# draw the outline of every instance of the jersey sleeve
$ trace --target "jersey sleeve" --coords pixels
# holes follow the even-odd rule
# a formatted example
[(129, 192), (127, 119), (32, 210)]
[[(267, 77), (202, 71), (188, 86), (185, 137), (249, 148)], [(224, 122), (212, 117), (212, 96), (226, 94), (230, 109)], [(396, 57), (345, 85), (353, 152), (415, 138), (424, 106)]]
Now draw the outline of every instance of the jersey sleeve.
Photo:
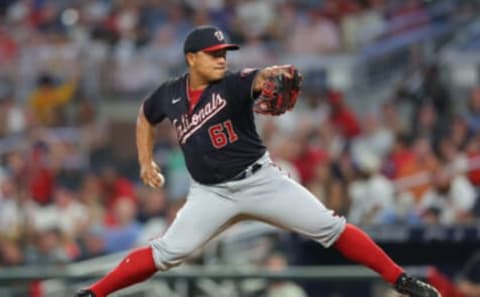
[(253, 89), (253, 82), (259, 70), (252, 68), (247, 68), (237, 72), (231, 73), (226, 76), (226, 81), (229, 94), (229, 98), (231, 98), (236, 102), (244, 102), (246, 101), (251, 102), (255, 99), (258, 94), (254, 94)]
[(156, 89), (145, 98), (143, 104), (143, 111), (145, 116), (149, 123), (153, 125), (157, 124), (163, 120), (166, 116), (164, 111), (162, 102), (163, 102), (164, 86), (160, 86)]

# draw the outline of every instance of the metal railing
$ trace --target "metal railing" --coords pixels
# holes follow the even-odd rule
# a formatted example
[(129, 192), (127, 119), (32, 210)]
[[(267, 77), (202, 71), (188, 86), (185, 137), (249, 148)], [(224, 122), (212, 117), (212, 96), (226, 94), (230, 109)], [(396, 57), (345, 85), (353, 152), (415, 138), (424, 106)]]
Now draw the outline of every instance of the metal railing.
[[(373, 280), (378, 279), (378, 275), (364, 267), (351, 265), (347, 266), (314, 266), (310, 267), (300, 266), (294, 266), (290, 267), (284, 271), (271, 271), (252, 267), (236, 268), (229, 266), (185, 266), (156, 274), (155, 278), (167, 280), (172, 279), (192, 280), (202, 278), (207, 278), (217, 280), (232, 279), (230, 280), (251, 279), (258, 278), (272, 280), (334, 280), (338, 279), (347, 280)], [(0, 269), (0, 284), (5, 284), (13, 282), (26, 282), (53, 279), (61, 279), (69, 281), (79, 281), (92, 278), (98, 278), (104, 275), (109, 269), (87, 269), (83, 271), (74, 270), (67, 265), (64, 267), (17, 267), (4, 269)], [(416, 275), (423, 276), (426, 268), (415, 268)]]
[[(323, 266), (301, 267), (290, 267), (282, 271), (271, 271), (253, 267), (211, 266), (182, 266), (166, 272), (157, 273), (151, 280), (118, 292), (113, 296), (192, 296), (193, 291), (200, 292), (198, 296), (247, 296), (245, 282), (258, 280), (257, 286), (264, 287), (270, 282), (279, 280), (300, 281), (313, 280), (326, 283), (345, 282), (368, 282), (372, 284), (381, 284), (385, 286), (377, 274), (363, 267), (357, 266)], [(30, 284), (35, 283), (41, 287), (45, 296), (68, 296), (81, 286), (85, 285), (85, 281), (99, 278), (108, 271), (112, 263), (105, 265), (79, 268), (79, 264), (70, 264), (63, 267), (20, 267), (4, 269), (0, 269), (0, 295), (5, 297), (16, 296), (32, 296)], [(407, 269), (410, 274), (423, 278), (427, 275), (428, 267), (411, 267)]]

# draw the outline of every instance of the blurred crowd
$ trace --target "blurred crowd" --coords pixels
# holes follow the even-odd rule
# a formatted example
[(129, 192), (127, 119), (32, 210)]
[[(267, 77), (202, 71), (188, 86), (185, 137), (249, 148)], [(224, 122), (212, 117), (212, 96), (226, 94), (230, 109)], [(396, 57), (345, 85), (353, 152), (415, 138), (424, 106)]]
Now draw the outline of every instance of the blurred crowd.
[[(183, 0), (57, 0), (5, 0), (0, 2), (0, 80), (4, 84), (3, 88), (13, 87), (16, 99), (25, 102), (35, 100), (30, 98), (31, 92), (46, 85), (68, 85), (72, 88), (78, 88), (80, 100), (95, 101), (103, 94), (118, 96), (141, 93), (152, 88), (157, 82), (184, 70), (182, 43), (187, 33), (194, 25), (215, 24), (227, 33), (232, 41), (242, 45), (242, 50), (231, 57), (231, 67), (236, 68), (254, 65), (260, 66), (274, 63), (282, 55), (314, 55), (356, 51), (376, 40), (404, 33), (430, 23), (442, 20), (446, 16), (428, 10), (429, 6), (418, 0), (297, 0), (291, 1), (275, 0), (263, 1), (213, 0), (203, 1)], [(450, 7), (452, 17), (459, 18), (474, 11), (466, 0), (466, 5), (457, 4)], [(58, 99), (50, 104), (60, 106), (66, 101)], [(37, 109), (39, 104), (32, 103)]]
[[(231, 61), (235, 67), (258, 66), (274, 63), (279, 54), (297, 55), (322, 54), (355, 51), (375, 40), (391, 34), (400, 34), (433, 21), (420, 1), (353, 0), (295, 1), (130, 1), (84, 0), (80, 1), (8, 0), (0, 3), (0, 225), (0, 266), (35, 265), (70, 262), (124, 250), (147, 243), (151, 238), (162, 235), (187, 196), (190, 179), (173, 131), (167, 122), (159, 125), (155, 156), (166, 175), (167, 186), (161, 190), (152, 190), (140, 184), (133, 146), (134, 124), (116, 127), (100, 118), (96, 107), (105, 87), (111, 96), (126, 94), (140, 103), (140, 95), (173, 73), (184, 70), (181, 44), (186, 33), (195, 25), (213, 23), (224, 29), (233, 41), (241, 43), (243, 48)], [(385, 224), (471, 224), (479, 219), (480, 151), (480, 86), (472, 89), (466, 98), (452, 98), (439, 66), (432, 63), (410, 74), (389, 98), (361, 114), (351, 108), (341, 91), (324, 85), (306, 84), (296, 109), (280, 117), (258, 117), (258, 128), (275, 162), (311, 191), (331, 209), (358, 225)]]

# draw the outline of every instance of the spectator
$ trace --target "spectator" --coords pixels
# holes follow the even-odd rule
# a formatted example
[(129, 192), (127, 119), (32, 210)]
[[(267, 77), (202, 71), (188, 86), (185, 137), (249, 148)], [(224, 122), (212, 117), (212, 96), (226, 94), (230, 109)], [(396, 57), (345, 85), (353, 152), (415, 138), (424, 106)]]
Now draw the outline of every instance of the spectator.
[(296, 133), (295, 138), (295, 145), (297, 149), (294, 156), (293, 163), (297, 170), (300, 175), (300, 180), (302, 184), (308, 184), (312, 179), (315, 173), (315, 169), (317, 165), (324, 161), (328, 160), (328, 153), (320, 147), (312, 145), (309, 141), (309, 128), (307, 127), (304, 131), (300, 131)]
[(432, 226), (441, 225), (442, 223), (441, 217), (442, 211), (441, 209), (435, 206), (431, 206), (424, 210), (422, 212), (419, 216), (420, 216), (420, 220), (421, 220), (427, 225)]
[(466, 147), (472, 136), (471, 130), (470, 132), (466, 121), (463, 117), (459, 115), (455, 115), (452, 120), (451, 126), (451, 130), (449, 134), (450, 137), (453, 145), (454, 145), (460, 150), (464, 151)]
[(325, 122), (319, 126), (316, 132), (316, 136), (318, 137), (319, 146), (325, 150), (332, 160), (340, 158), (340, 157), (344, 150), (348, 150), (348, 141), (336, 129), (334, 125), (329, 122)]
[(346, 50), (351, 51), (360, 49), (367, 45), (384, 34), (387, 28), (387, 24), (383, 17), (382, 12), (372, 8), (367, 0), (363, 0), (361, 1), (352, 1), (354, 4), (353, 8), (348, 15), (345, 16), (341, 21), (341, 28), (343, 40), (343, 45)]
[(97, 176), (91, 173), (85, 173), (79, 191), (79, 202), (85, 206), (87, 214), (86, 215), (87, 220), (89, 223), (89, 227), (100, 225), (104, 222), (104, 218), (106, 210), (103, 204), (105, 199), (102, 195), (101, 187), (100, 182)]
[(12, 36), (0, 25), (0, 66), (1, 72), (0, 70), (0, 75), (5, 75), (7, 71), (13, 71), (14, 65), (15, 60), (19, 50), (19, 46)]
[(337, 91), (330, 91), (328, 97), (329, 102), (330, 106), (330, 121), (335, 128), (347, 139), (350, 140), (356, 136), (358, 136), (361, 132), (359, 123), (354, 113), (349, 109), (347, 105), (344, 101), (342, 93)]
[(235, 26), (242, 36), (252, 36), (260, 38), (267, 37), (274, 21), (276, 12), (275, 2), (269, 1), (247, 0), (248, 1), (243, 1), (236, 6), (236, 22)]
[(272, 25), (271, 32), (274, 40), (278, 40), (279, 44), (284, 44), (293, 32), (295, 25), (296, 21), (300, 14), (299, 9), (299, 5), (297, 3), (289, 1), (280, 1), (278, 9), (278, 16), (274, 20), (273, 27)]
[(141, 187), (143, 193), (140, 197), (140, 205), (139, 210), (137, 216), (137, 221), (141, 223), (145, 223), (151, 220), (158, 218), (165, 217), (167, 211), (168, 205), (166, 194), (162, 189), (158, 190), (154, 190)]
[[(305, 291), (301, 287), (294, 283), (289, 281), (272, 281), (268, 286), (267, 291), (263, 297), (306, 297), (307, 295)], [(264, 265), (267, 270), (274, 272), (281, 272), (285, 270), (288, 266), (287, 258), (283, 255), (279, 253), (274, 253), (269, 255), (265, 261)]]
[(43, 230), (37, 230), (34, 241), (34, 245), (28, 247), (25, 253), (25, 258), (26, 264), (31, 265), (35, 265), (39, 266), (46, 265), (59, 264), (63, 264), (68, 262), (72, 260), (69, 256), (62, 243), (62, 235), (61, 231), (57, 228), (54, 227)]
[(155, 31), (152, 40), (145, 50), (149, 60), (157, 69), (155, 75), (155, 81), (162, 81), (168, 77), (169, 72), (174, 71), (182, 65), (183, 67), (183, 62), (181, 54), (177, 49), (181, 46), (176, 39), (175, 32), (166, 27), (163, 27)]
[(78, 202), (74, 190), (58, 185), (54, 192), (54, 201), (53, 212), (57, 214), (57, 225), (62, 230), (62, 234), (72, 239), (76, 238), (86, 229), (88, 222), (88, 217), (86, 207)]
[(167, 228), (166, 217), (169, 205), (167, 199), (165, 192), (161, 190), (155, 190), (147, 189), (142, 187), (145, 193), (141, 196), (139, 211), (137, 215), (137, 221), (142, 224), (142, 228), (141, 233), (137, 239), (137, 245), (144, 245), (154, 238), (162, 235)]
[(119, 174), (118, 170), (115, 166), (110, 164), (103, 167), (100, 174), (100, 182), (102, 194), (100, 195), (106, 200), (102, 202), (107, 209), (113, 209), (113, 207), (120, 198), (132, 200), (130, 201), (135, 202), (136, 200), (134, 189), (132, 182)]
[(54, 173), (49, 163), (50, 151), (47, 143), (40, 141), (33, 145), (29, 158), (26, 163), (24, 168), (24, 172), (21, 178), (26, 180), (32, 199), (37, 203), (41, 205), (46, 205), (52, 202), (52, 197), (55, 184)]
[(105, 251), (108, 253), (118, 252), (130, 249), (134, 246), (141, 232), (141, 227), (135, 220), (137, 212), (137, 207), (131, 199), (127, 197), (119, 197), (113, 205), (113, 218), (115, 225), (108, 226), (104, 229), (102, 237), (105, 239)]
[(20, 243), (15, 240), (0, 237), (0, 266), (4, 266), (9, 267), (23, 265), (24, 263), (24, 257)]
[(322, 10), (325, 15), (337, 24), (340, 24), (343, 18), (348, 17), (348, 15), (357, 10), (358, 6), (356, 1), (346, 0), (323, 0)]
[(34, 114), (39, 124), (50, 126), (65, 124), (64, 111), (63, 109), (67, 103), (73, 99), (73, 96), (76, 89), (76, 83), (72, 81), (63, 83), (57, 85), (54, 80), (53, 75), (44, 73), (37, 79), (37, 88), (31, 93), (29, 101)]
[(468, 169), (468, 177), (470, 181), (477, 189), (477, 192), (480, 187), (480, 134), (476, 134), (468, 143), (466, 149)]
[(400, 107), (390, 100), (386, 100), (382, 105), (380, 113), (381, 113), (381, 123), (386, 129), (391, 131), (397, 134), (402, 134), (406, 130), (406, 126), (399, 111)]
[(439, 149), (439, 158), (442, 163), (443, 161), (443, 166), (447, 168), (451, 171), (451, 174), (458, 175), (456, 174), (462, 175), (468, 172), (468, 160), (466, 156), (455, 144), (450, 137), (445, 137), (440, 140)]
[(339, 50), (340, 46), (340, 37), (337, 26), (330, 20), (318, 9), (312, 9), (308, 14), (296, 22), (293, 33), (290, 36), (291, 38), (287, 40), (287, 51), (294, 54), (321, 54), (334, 52)]
[(327, 161), (324, 161), (317, 164), (314, 170), (314, 174), (310, 182), (305, 185), (317, 198), (323, 202), (325, 206), (334, 211), (338, 215), (345, 216), (348, 214), (349, 204), (349, 200), (347, 196), (346, 186), (339, 178), (334, 176), (331, 168), (331, 164)]
[(410, 110), (409, 114), (412, 118), (409, 128), (412, 137), (429, 137), (433, 145), (437, 145), (441, 136), (447, 133), (451, 123), (453, 111), (451, 105), (449, 94), (445, 87), (440, 75), (437, 64), (433, 63), (415, 71), (409, 76), (405, 83), (400, 89), (398, 94), (399, 98), (409, 106)]
[(81, 90), (81, 94), (85, 96), (85, 100), (93, 104), (98, 104), (99, 97), (107, 90), (105, 83), (111, 80), (106, 70), (110, 67), (109, 59), (110, 49), (109, 45), (105, 39), (107, 34), (104, 29), (96, 27), (90, 31), (92, 32), (85, 31), (78, 35), (82, 36), (84, 34), (89, 36), (77, 42), (82, 44), (79, 55), (81, 55), (82, 63), (82, 73), (79, 87)]
[(400, 192), (407, 192), (412, 195), (412, 199), (416, 205), (422, 198), (425, 193), (431, 186), (431, 173), (439, 167), (438, 161), (435, 155), (433, 154), (429, 140), (426, 138), (419, 138), (414, 141), (413, 146), (413, 155), (411, 158), (408, 153), (404, 155), (404, 159), (398, 164), (395, 177)]
[(414, 151), (410, 148), (409, 139), (406, 135), (400, 133), (396, 135), (390, 151), (385, 161), (383, 170), (386, 176), (392, 179), (398, 178), (399, 170), (400, 168), (404, 168), (409, 163), (413, 161), (415, 157)]
[(17, 105), (13, 97), (8, 95), (1, 99), (2, 96), (0, 94), (0, 135), (6, 136), (11, 135), (17, 135), (22, 132), (27, 128), (27, 120), (26, 113), (21, 107)]
[(441, 129), (440, 124), (441, 119), (435, 109), (433, 105), (429, 103), (426, 103), (419, 106), (417, 114), (412, 127), (411, 128), (412, 133), (411, 138), (427, 137), (433, 144), (437, 144), (441, 136), (446, 133)]
[(35, 206), (30, 197), (27, 190), (21, 187), (10, 178), (8, 177), (0, 182), (0, 234), (16, 240), (22, 238), (25, 234), (28, 225), (33, 223), (32, 219), (35, 210)]
[(272, 130), (272, 137), (265, 137), (262, 139), (269, 139), (267, 146), (272, 149), (270, 150), (272, 158), (277, 165), (281, 168), (288, 173), (289, 177), (296, 181), (300, 181), (300, 176), (298, 171), (293, 162), (299, 146), (292, 145), (290, 138), (275, 132), (277, 130)]
[(432, 63), (426, 67), (424, 71), (422, 87), (423, 91), (423, 96), (430, 100), (435, 110), (438, 114), (440, 118), (444, 119), (449, 120), (453, 114), (453, 108), (448, 88), (445, 86), (445, 82), (443, 81), (439, 65), (436, 63)]
[(395, 207), (394, 188), (392, 182), (380, 174), (381, 164), (381, 159), (370, 151), (363, 151), (354, 156), (354, 161), (357, 165), (358, 169), (358, 178), (350, 184), (348, 190), (351, 201), (350, 210), (348, 216), (349, 221), (355, 224), (362, 225), (387, 223), (395, 221)]
[(176, 2), (170, 2), (166, 10), (166, 20), (155, 29), (161, 31), (165, 30), (170, 32), (175, 39), (173, 42), (176, 44), (181, 44), (183, 37), (187, 35), (187, 34), (191, 28), (191, 23), (190, 19), (186, 15), (186, 11), (185, 7), (181, 4)]
[(465, 116), (469, 128), (473, 133), (477, 133), (480, 129), (480, 87), (476, 87), (471, 90), (471, 94), (468, 103), (467, 109), (467, 113)]
[(97, 226), (98, 227), (93, 227), (89, 229), (81, 235), (80, 240), (80, 249), (81, 253), (79, 259), (80, 260), (84, 260), (88, 259), (102, 256), (106, 254), (105, 245), (105, 239), (103, 236), (104, 233), (101, 228)]
[(298, 103), (297, 108), (300, 110), (296, 110), (300, 118), (304, 117), (309, 119), (318, 126), (321, 126), (327, 122), (328, 122), (328, 115), (330, 111), (328, 100), (328, 90), (326, 86), (326, 75), (324, 71), (320, 70), (321, 71), (315, 71), (305, 74), (310, 78), (303, 81), (303, 90), (302, 94), (304, 98)]
[(245, 34), (245, 43), (242, 47), (242, 51), (232, 54), (232, 59), (228, 62), (236, 69), (241, 69), (246, 67), (250, 65), (255, 65), (259, 67), (266, 65), (270, 65), (273, 61), (275, 57), (273, 56), (271, 51), (267, 48), (264, 42), (260, 38), (260, 36), (256, 36), (251, 34)]
[(420, 209), (424, 211), (430, 209), (438, 209), (440, 213), (439, 218), (440, 223), (446, 225), (451, 225), (457, 223), (463, 224), (473, 222), (473, 210), (477, 197), (474, 188), (465, 176), (455, 174), (445, 168), (439, 168), (434, 172), (432, 188), (425, 193), (421, 199), (420, 204)]
[(362, 130), (361, 134), (354, 138), (352, 144), (351, 150), (354, 155), (360, 151), (369, 151), (376, 155), (382, 159), (385, 158), (389, 151), (390, 151), (393, 144), (393, 140), (394, 136), (392, 131), (388, 130), (388, 127), (381, 125), (378, 114), (369, 113), (363, 116), (362, 121)]

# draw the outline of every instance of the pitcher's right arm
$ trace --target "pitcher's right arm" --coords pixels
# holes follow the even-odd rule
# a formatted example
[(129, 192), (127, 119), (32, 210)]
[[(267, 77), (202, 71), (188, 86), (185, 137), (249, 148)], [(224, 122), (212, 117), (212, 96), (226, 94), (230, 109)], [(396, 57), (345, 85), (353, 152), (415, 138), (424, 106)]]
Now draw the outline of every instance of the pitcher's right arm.
[(153, 159), (153, 149), (155, 132), (154, 127), (146, 118), (143, 109), (143, 103), (139, 109), (136, 125), (136, 142), (138, 157), (140, 168), (140, 175), (143, 182), (153, 188), (161, 188), (164, 184), (164, 178), (159, 167)]

